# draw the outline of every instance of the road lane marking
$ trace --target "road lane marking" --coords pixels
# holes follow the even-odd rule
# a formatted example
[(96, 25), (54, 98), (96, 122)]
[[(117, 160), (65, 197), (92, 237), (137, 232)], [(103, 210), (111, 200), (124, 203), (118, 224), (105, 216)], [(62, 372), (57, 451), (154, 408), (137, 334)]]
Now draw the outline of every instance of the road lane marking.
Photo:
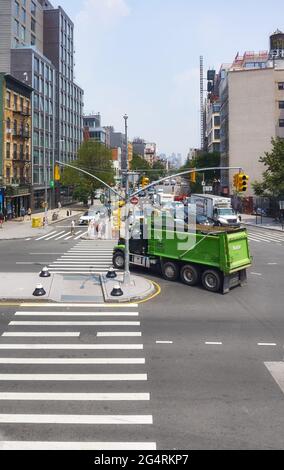
[(150, 401), (150, 393), (22, 393), (4, 392), (0, 394), (0, 400), (33, 401), (33, 400), (42, 401)]
[(54, 442), (48, 441), (43, 442), (41, 441), (0, 441), (0, 450), (72, 450), (70, 451), (77, 450), (124, 450), (128, 451), (129, 450), (156, 450), (156, 442), (73, 442), (62, 442), (58, 441)]
[(258, 346), (277, 346), (277, 344), (275, 343), (258, 343)]
[(141, 337), (143, 333), (139, 332), (98, 332), (97, 335), (97, 337)]
[(278, 385), (283, 393), (284, 393), (284, 362), (265, 362), (264, 364), (272, 376), (275, 381)]
[(0, 414), (0, 423), (20, 423), (33, 424), (31, 423), (40, 424), (114, 424), (153, 424), (153, 420), (152, 415), (67, 415), (65, 414), (61, 415), (25, 414)]
[(51, 316), (85, 316), (95, 317), (102, 316), (128, 316), (133, 317), (131, 316), (137, 317), (139, 316), (139, 312), (133, 312), (135, 311), (129, 312), (124, 311), (118, 312), (91, 312), (93, 313), (87, 312), (73, 312), (75, 311), (69, 312), (43, 312), (33, 311), (35, 312), (29, 311), (24, 312), (22, 311), (17, 311), (16, 313), (15, 311), (15, 316)]
[(23, 350), (50, 350), (48, 349), (55, 350), (143, 350), (143, 344), (84, 344), (80, 345), (76, 344), (19, 344), (15, 343), (15, 344), (8, 343), (6, 344), (0, 344), (0, 349), (7, 350), (18, 350), (16, 349)]
[(251, 275), (262, 276), (262, 274), (261, 273), (251, 272), (250, 273)]
[(205, 342), (206, 345), (221, 345), (224, 343), (220, 342)]
[(80, 336), (80, 332), (61, 332), (63, 333), (57, 332), (7, 332), (2, 334), (2, 337), (78, 337)]
[(164, 345), (169, 344), (173, 344), (173, 342), (171, 341), (156, 341), (156, 344), (166, 344)]
[[(38, 307), (45, 308), (125, 308), (125, 305), (124, 305), (117, 303), (110, 304), (100, 303), (43, 303), (45, 302), (41, 303), (33, 302), (35, 303), (26, 302), (25, 303), (21, 303), (20, 306), (24, 308), (26, 307), (31, 308), (35, 307), (38, 308)], [(137, 308), (139, 304), (135, 303), (129, 303), (128, 305), (127, 303), (127, 308)]]
[(147, 374), (71, 374), (38, 374), (0, 374), (0, 381), (147, 381)]
[(89, 321), (85, 322), (75, 321), (11, 321), (8, 326), (85, 326), (140, 326), (140, 322), (122, 321)]
[(43, 364), (64, 365), (87, 364), (105, 364), (109, 365), (120, 364), (145, 364), (145, 358), (13, 358), (15, 357), (6, 358), (0, 357), (0, 364)]
[(279, 264), (277, 263), (268, 263), (268, 265), (272, 266), (277, 265)]

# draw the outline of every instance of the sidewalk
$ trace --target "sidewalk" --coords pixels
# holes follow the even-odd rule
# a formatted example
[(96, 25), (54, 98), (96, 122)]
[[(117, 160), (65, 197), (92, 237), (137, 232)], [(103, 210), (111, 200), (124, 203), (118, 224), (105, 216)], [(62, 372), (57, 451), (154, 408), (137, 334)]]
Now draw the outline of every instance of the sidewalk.
[[(70, 209), (67, 207), (48, 211), (48, 224), (46, 227), (32, 228), (32, 222), (26, 215), (24, 221), (21, 219), (16, 219), (9, 221), (5, 222), (2, 229), (0, 229), (0, 240), (15, 239), (24, 239), (42, 235), (49, 233), (53, 227), (53, 225), (66, 219), (69, 219), (75, 216), (84, 212), (84, 210), (76, 210), (72, 209), (72, 215), (67, 216), (67, 210), (70, 214)], [(43, 221), (44, 212), (36, 214), (32, 214), (32, 218), (35, 217), (40, 217)], [(58, 218), (56, 221), (52, 221), (52, 217), (53, 213), (58, 213)]]
[(262, 224), (261, 221), (261, 217), (259, 214), (257, 217), (254, 215), (241, 214), (242, 219), (242, 223), (245, 225), (272, 230), (280, 231), (284, 233), (282, 226), (279, 222), (275, 222), (273, 218), (263, 216), (262, 219)]

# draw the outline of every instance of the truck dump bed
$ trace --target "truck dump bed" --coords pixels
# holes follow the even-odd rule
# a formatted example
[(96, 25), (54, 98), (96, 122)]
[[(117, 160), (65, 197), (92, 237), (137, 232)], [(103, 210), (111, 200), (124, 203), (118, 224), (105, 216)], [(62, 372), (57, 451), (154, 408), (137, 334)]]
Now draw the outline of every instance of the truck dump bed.
[(176, 230), (171, 230), (149, 224), (148, 227), (148, 255), (153, 256), (213, 267), (218, 269), (226, 275), (228, 275), (247, 268), (251, 265), (251, 260), (246, 229), (229, 229), (211, 228), (199, 230), (197, 226), (197, 232), (184, 232)]

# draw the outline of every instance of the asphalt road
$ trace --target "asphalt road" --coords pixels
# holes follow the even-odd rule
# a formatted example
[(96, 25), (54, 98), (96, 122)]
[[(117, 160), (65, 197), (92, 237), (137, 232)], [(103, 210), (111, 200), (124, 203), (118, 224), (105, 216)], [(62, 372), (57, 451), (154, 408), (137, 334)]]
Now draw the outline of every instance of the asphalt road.
[[(141, 442), (155, 444), (158, 450), (171, 449), (284, 449), (284, 395), (283, 350), (284, 339), (283, 290), (284, 246), (280, 235), (253, 228), (251, 235), (251, 250), (254, 258), (253, 265), (249, 272), (247, 286), (235, 289), (225, 296), (209, 293), (198, 287), (190, 288), (178, 283), (168, 283), (155, 276), (148, 276), (160, 284), (162, 291), (160, 296), (137, 307), (138, 319), (142, 324), (138, 326), (96, 326), (84, 325), (92, 317), (40, 316), (47, 309), (39, 308), (37, 317), (15, 316), (15, 312), (32, 310), (24, 307), (0, 307), (0, 332), (80, 332), (80, 338), (32, 338), (2, 337), (0, 343), (50, 344), (54, 343), (67, 344), (122, 344), (126, 345), (142, 344), (144, 349), (106, 350), (20, 350), (0, 349), (0, 358), (25, 357), (73, 359), (108, 358), (145, 359), (145, 364), (67, 364), (0, 364), (0, 374), (143, 374), (136, 380), (121, 380), (95, 381), (88, 378), (84, 381), (62, 381), (54, 380), (38, 381), (0, 380), (0, 392), (19, 393), (144, 393), (134, 400), (125, 395), (123, 400), (87, 401), (17, 401), (0, 398), (0, 414), (23, 414), (25, 423), (7, 422), (0, 423), (0, 440), (11, 441), (31, 440), (62, 441)], [(81, 326), (54, 326), (8, 325), (11, 320), (81, 320)], [(119, 415), (124, 422), (105, 424), (92, 423), (75, 424), (73, 415), (95, 416), (103, 414), (110, 416)], [(33, 251), (44, 252), (48, 244), (51, 252), (64, 251), (73, 241), (38, 245), (36, 241), (24, 248), (23, 259), (27, 259)], [(17, 242), (11, 242), (10, 257), (0, 243), (1, 256), (8, 267), (19, 257)], [(32, 414), (57, 415), (58, 423), (26, 424)], [(142, 337), (97, 337), (97, 332), (140, 332)], [(47, 310), (60, 313), (83, 311), (75, 307), (70, 310), (66, 308)], [(267, 363), (274, 363), (275, 371), (274, 378), (269, 371)], [(65, 423), (63, 415), (71, 415), (71, 423)], [(129, 422), (129, 415), (134, 419), (145, 422)], [(120, 308), (112, 310), (117, 313), (122, 312)], [(97, 309), (90, 309), (87, 313), (93, 313)], [(18, 270), (24, 268), (16, 264)]]

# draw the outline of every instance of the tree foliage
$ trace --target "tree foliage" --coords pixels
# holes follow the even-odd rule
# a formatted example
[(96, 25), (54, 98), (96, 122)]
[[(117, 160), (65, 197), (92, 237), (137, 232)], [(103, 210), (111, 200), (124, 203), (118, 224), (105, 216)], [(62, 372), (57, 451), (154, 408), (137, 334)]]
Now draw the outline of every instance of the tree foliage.
[[(112, 151), (99, 142), (90, 140), (83, 143), (78, 152), (78, 158), (72, 165), (87, 171), (96, 176), (109, 185), (114, 184), (114, 171), (112, 163)], [(76, 199), (85, 203), (87, 202), (89, 197), (93, 198), (96, 189), (104, 187), (103, 184), (91, 177), (71, 168), (65, 168), (62, 180), (62, 184), (66, 186), (74, 186), (74, 195)]]
[(149, 178), (151, 182), (159, 179), (166, 175), (166, 171), (164, 165), (160, 162), (158, 161), (153, 164), (153, 167), (144, 159), (140, 156), (134, 153), (133, 158), (133, 159), (131, 163), (131, 169), (134, 171), (138, 171), (144, 174)]
[[(210, 152), (200, 152), (195, 158), (191, 160), (187, 159), (186, 163), (180, 168), (179, 172), (185, 171), (192, 168), (203, 168), (220, 167), (220, 153), (218, 152), (208, 153)], [(191, 192), (197, 193), (202, 192), (202, 188), (203, 174), (200, 172), (196, 174), (196, 183), (190, 183), (191, 187)], [(213, 170), (211, 171), (207, 171), (204, 175), (205, 180), (208, 185), (212, 185), (215, 179), (220, 179), (220, 170)]]
[(263, 156), (260, 157), (259, 161), (265, 165), (266, 169), (264, 173), (262, 181), (256, 181), (252, 184), (254, 191), (257, 196), (271, 196), (278, 197), (284, 195), (284, 140), (278, 137), (271, 140), (272, 146), (272, 150), (269, 152), (265, 152)]

